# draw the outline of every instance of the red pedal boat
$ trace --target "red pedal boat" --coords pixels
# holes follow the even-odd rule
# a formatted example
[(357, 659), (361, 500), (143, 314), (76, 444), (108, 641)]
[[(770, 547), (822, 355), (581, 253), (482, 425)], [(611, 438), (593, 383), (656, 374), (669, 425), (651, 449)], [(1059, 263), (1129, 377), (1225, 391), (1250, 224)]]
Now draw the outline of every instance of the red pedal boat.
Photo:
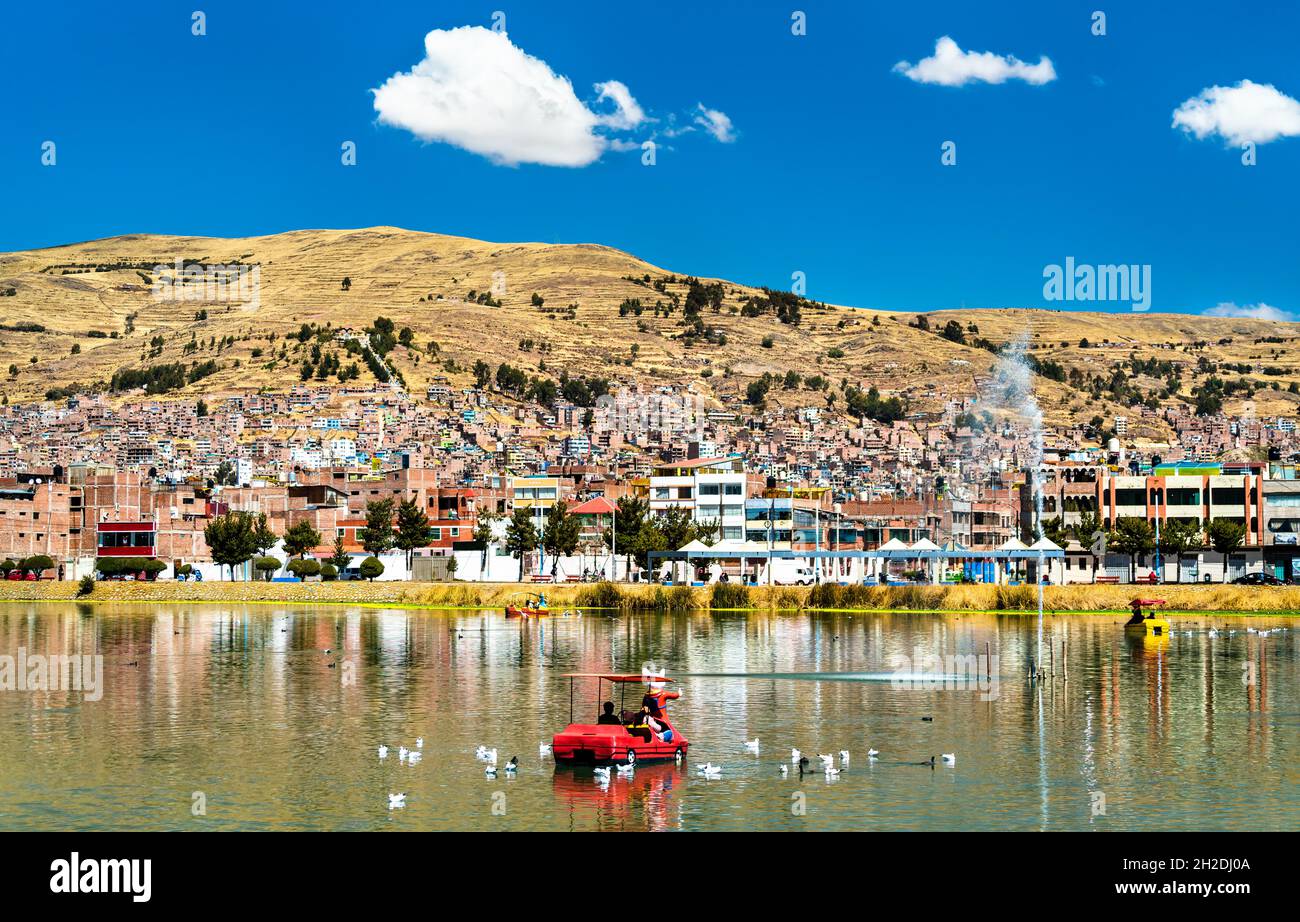
[(505, 616), (508, 618), (534, 618), (547, 617), (551, 615), (550, 611), (546, 609), (540, 609), (526, 606), (518, 607), (508, 604), (505, 609)]
[(673, 681), (665, 677), (640, 674), (565, 674), (570, 679), (571, 691), (570, 725), (553, 736), (552, 753), (557, 765), (631, 763), (664, 760), (685, 760), (689, 742), (677, 730), (666, 713), (655, 720), (662, 730), (659, 734), (639, 721), (640, 703), (631, 711), (620, 708), (616, 723), (581, 723), (573, 721), (573, 683), (576, 678), (597, 678), (597, 696), (594, 710), (599, 715), (602, 703), (601, 691), (603, 682), (619, 685), (622, 693), (631, 684), (659, 684)]
[(550, 616), (551, 612), (548, 608), (544, 596), (540, 595), (528, 594), (523, 604), (517, 606), (509, 602), (505, 608), (505, 617), (510, 618), (537, 618)]

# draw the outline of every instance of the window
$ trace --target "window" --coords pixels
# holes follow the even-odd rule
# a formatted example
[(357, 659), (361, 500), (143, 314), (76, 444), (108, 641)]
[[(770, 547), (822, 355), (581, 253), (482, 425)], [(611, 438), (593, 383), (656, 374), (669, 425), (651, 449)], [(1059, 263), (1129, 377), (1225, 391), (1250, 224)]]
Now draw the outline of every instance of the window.
[(703, 497), (707, 496), (716, 497), (720, 495), (720, 485), (716, 483), (706, 483), (699, 486), (699, 495)]
[(460, 527), (450, 527), (449, 530), (449, 536), (452, 538), (458, 538), (460, 534)]
[(442, 531), (441, 527), (434, 527), (430, 529), (431, 540), (440, 541), (442, 537)]
[(743, 485), (738, 483), (727, 483), (725, 486), (725, 496), (741, 496), (743, 491)]
[(1217, 487), (1211, 489), (1211, 503), (1214, 505), (1244, 505), (1245, 501), (1245, 492), (1244, 488), (1231, 488)]

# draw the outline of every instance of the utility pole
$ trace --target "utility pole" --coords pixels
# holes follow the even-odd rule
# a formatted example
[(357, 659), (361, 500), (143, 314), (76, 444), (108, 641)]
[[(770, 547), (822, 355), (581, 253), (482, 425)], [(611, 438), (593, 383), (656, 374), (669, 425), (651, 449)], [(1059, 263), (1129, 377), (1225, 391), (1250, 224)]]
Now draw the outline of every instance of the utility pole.
[(1155, 561), (1156, 565), (1155, 569), (1157, 582), (1163, 583), (1163, 577), (1161, 561), (1161, 550), (1160, 537), (1161, 533), (1160, 504), (1160, 488), (1158, 488), (1155, 494)]

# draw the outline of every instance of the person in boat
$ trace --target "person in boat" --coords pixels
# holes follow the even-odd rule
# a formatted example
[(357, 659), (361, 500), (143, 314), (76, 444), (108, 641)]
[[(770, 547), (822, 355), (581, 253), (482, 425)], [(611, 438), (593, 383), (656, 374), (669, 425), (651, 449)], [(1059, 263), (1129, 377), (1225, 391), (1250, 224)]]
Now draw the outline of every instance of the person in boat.
[(597, 723), (600, 725), (618, 725), (622, 723), (618, 716), (614, 712), (614, 704), (611, 700), (603, 703), (603, 712), (599, 717)]
[(650, 727), (649, 721), (653, 719), (650, 714), (647, 706), (643, 704), (639, 711), (632, 713), (628, 718), (625, 725), (631, 735), (644, 739), (647, 743), (651, 741), (653, 732)]
[(536, 610), (547, 610), (547, 602), (544, 594), (539, 594), (537, 598), (536, 605)]
[(647, 742), (651, 742), (652, 738), (661, 742), (670, 742), (673, 738), (673, 732), (667, 725), (662, 723), (651, 714), (649, 706), (643, 704), (639, 712), (634, 715), (629, 722), (627, 728), (631, 734), (642, 738)]
[(1125, 626), (1140, 625), (1146, 620), (1154, 619), (1155, 615), (1155, 611), (1154, 607), (1150, 610), (1144, 613), (1141, 600), (1135, 600), (1131, 603), (1134, 614)]
[(673, 732), (666, 724), (662, 724), (653, 717), (648, 715), (646, 716), (646, 724), (657, 740), (661, 742), (671, 742), (673, 736)]

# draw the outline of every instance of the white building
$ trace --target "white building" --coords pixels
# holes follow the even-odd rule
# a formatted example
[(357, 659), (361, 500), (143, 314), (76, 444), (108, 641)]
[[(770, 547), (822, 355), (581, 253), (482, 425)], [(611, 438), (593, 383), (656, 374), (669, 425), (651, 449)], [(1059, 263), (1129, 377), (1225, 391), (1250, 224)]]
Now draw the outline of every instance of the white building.
[(690, 510), (694, 522), (718, 522), (721, 540), (744, 540), (747, 477), (742, 456), (737, 455), (695, 459), (655, 467), (649, 479), (649, 507), (652, 515), (661, 515), (674, 506)]

